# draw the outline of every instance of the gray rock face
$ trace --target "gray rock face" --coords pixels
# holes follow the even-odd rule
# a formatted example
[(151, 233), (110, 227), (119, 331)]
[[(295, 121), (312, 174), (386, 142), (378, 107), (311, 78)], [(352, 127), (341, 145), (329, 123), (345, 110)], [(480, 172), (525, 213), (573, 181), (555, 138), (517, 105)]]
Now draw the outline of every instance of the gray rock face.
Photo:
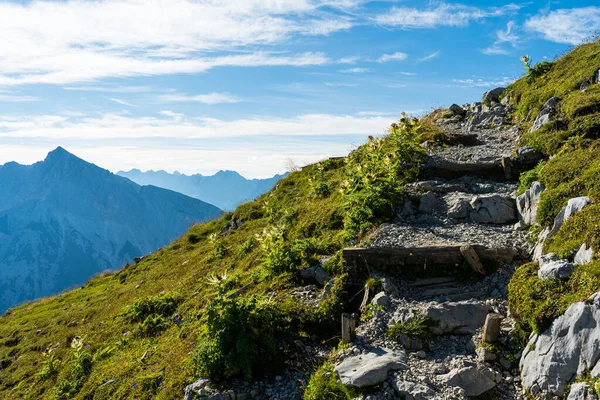
[(545, 103), (542, 109), (536, 118), (533, 125), (530, 129), (530, 132), (534, 132), (540, 129), (544, 125), (550, 121), (556, 110), (557, 105), (560, 100), (558, 97), (552, 97)]
[(453, 112), (456, 115), (462, 116), (466, 115), (466, 110), (465, 110), (460, 106), (456, 104), (452, 104), (449, 108), (449, 110)]
[(417, 209), (413, 203), (410, 199), (406, 198), (404, 201), (403, 206), (401, 211), (401, 215), (404, 217), (409, 217), (414, 215), (417, 213)]
[(447, 374), (440, 377), (443, 382), (448, 385), (461, 387), (467, 396), (478, 396), (492, 389), (496, 386), (495, 377), (495, 373), (489, 368), (472, 366), (453, 370)]
[(585, 382), (579, 382), (581, 383), (576, 383), (572, 385), (567, 400), (597, 400), (596, 393), (594, 389), (589, 387), (589, 385)]
[(321, 286), (325, 285), (325, 284), (330, 278), (328, 273), (319, 265), (315, 265), (308, 268), (301, 269), (299, 272), (301, 277), (305, 280), (310, 281), (314, 281)]
[(385, 292), (380, 292), (374, 296), (373, 301), (372, 299), (372, 304), (378, 306), (386, 307), (386, 308), (390, 306), (390, 298), (387, 296)]
[(550, 232), (550, 236), (555, 235), (559, 230), (563, 223), (573, 216), (576, 213), (588, 206), (591, 202), (589, 198), (584, 196), (570, 199), (567, 204), (559, 213), (555, 218), (553, 227)]
[(536, 181), (532, 184), (531, 188), (527, 190), (521, 195), (517, 197), (517, 203), (516, 203), (520, 221), (527, 225), (532, 225), (536, 223), (538, 205), (540, 200), (541, 195), (545, 189), (544, 185)]
[(566, 387), (569, 382), (586, 371), (600, 369), (597, 364), (600, 357), (600, 304), (600, 293), (596, 293), (588, 302), (580, 302), (572, 304), (563, 315), (556, 319), (550, 328), (541, 334), (532, 336), (522, 355), (520, 362), (522, 385), (535, 396), (540, 397), (564, 396)]
[(421, 196), (419, 207), (419, 212), (424, 214), (428, 214), (433, 212), (435, 209), (437, 205), (437, 199), (434, 193), (432, 192), (428, 192)]
[(574, 270), (574, 265), (565, 260), (559, 260), (555, 261), (551, 261), (544, 264), (542, 266), (538, 271), (538, 275), (539, 279), (544, 280), (562, 279), (566, 279), (570, 277)]
[(434, 397), (436, 393), (428, 386), (424, 384), (417, 383), (409, 381), (399, 378), (391, 385), (395, 391), (401, 398), (419, 400), (423, 400), (428, 399)]
[(594, 253), (592, 249), (587, 247), (588, 246), (584, 243), (579, 249), (575, 256), (574, 260), (574, 264), (577, 265), (581, 265), (586, 264), (592, 261)]
[(382, 383), (386, 378), (388, 373), (394, 370), (407, 369), (405, 352), (396, 352), (386, 349), (376, 349), (368, 353), (350, 357), (345, 359), (341, 364), (337, 365), (334, 369), (339, 376), (342, 383), (347, 386), (362, 387), (367, 387)]
[(452, 334), (472, 334), (484, 325), (487, 315), (491, 311), (491, 307), (485, 303), (477, 302), (450, 302), (433, 305), (426, 310), (425, 315), (434, 320), (436, 324), (431, 329), (432, 333), (437, 335)]
[(543, 159), (543, 155), (531, 147), (529, 146), (519, 147), (516, 152), (518, 160), (522, 162), (527, 164), (534, 163)]
[(595, 72), (594, 76), (593, 81), (594, 84), (600, 84), (600, 69), (599, 69)]
[(488, 224), (504, 224), (514, 222), (517, 220), (516, 206), (514, 199), (497, 195), (493, 195), (489, 196), (478, 196), (473, 199), (470, 204), (472, 209), (469, 217), (473, 222)]
[(502, 87), (499, 87), (485, 92), (482, 96), (482, 102), (484, 103), (494, 101), (498, 102), (499, 101), (499, 97), (504, 93), (506, 89)]
[(591, 84), (590, 80), (587, 80), (587, 79), (581, 83), (580, 87), (580, 91), (585, 92), (591, 85)]
[(449, 208), (448, 213), (448, 217), (458, 219), (464, 219), (468, 217), (471, 209), (470, 203), (465, 200), (459, 200)]

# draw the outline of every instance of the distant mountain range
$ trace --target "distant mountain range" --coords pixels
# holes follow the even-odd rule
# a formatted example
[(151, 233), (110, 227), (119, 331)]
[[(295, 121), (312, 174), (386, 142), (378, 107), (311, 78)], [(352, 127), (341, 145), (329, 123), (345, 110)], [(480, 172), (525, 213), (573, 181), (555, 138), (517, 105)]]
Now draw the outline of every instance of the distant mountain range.
[(252, 200), (271, 189), (279, 179), (286, 175), (279, 175), (266, 179), (246, 179), (238, 173), (233, 171), (220, 171), (216, 174), (211, 176), (204, 176), (200, 174), (187, 175), (176, 172), (172, 174), (162, 171), (151, 171), (143, 172), (137, 169), (126, 172), (119, 170), (118, 175), (128, 178), (141, 185), (152, 185), (176, 191), (214, 205), (226, 211), (233, 210), (238, 205), (246, 201)]
[(147, 254), (168, 243), (182, 234), (194, 223), (213, 219), (223, 212), (215, 206), (173, 191), (151, 186), (140, 186), (133, 182), (87, 162), (59, 147), (48, 154), (44, 161), (27, 166), (11, 162), (0, 167), (0, 313), (21, 302), (56, 293), (73, 286), (82, 284), (92, 276), (104, 270), (119, 268), (136, 257)]

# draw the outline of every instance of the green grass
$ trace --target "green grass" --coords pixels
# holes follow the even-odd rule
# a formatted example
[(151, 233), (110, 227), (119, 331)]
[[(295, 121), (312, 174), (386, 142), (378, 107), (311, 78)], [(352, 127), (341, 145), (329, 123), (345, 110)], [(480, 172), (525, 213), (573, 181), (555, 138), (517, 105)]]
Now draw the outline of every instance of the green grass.
[[(573, 257), (575, 251), (585, 242), (597, 251), (600, 247), (600, 160), (600, 115), (600, 85), (593, 85), (585, 92), (579, 91), (579, 86), (585, 79), (589, 79), (600, 66), (600, 41), (596, 40), (577, 47), (553, 64), (552, 68), (529, 83), (526, 78), (520, 79), (507, 89), (515, 91), (516, 105), (516, 117), (520, 119), (524, 133), (523, 142), (552, 157), (521, 177), (520, 192), (536, 178), (547, 187), (542, 195), (538, 209), (538, 220), (541, 226), (551, 226), (555, 217), (570, 198), (589, 195), (593, 204), (578, 213), (562, 225), (558, 233), (545, 243), (545, 252), (553, 252), (563, 258)], [(537, 276), (538, 263), (530, 263), (518, 268), (509, 285), (509, 306), (519, 329), (521, 339), (526, 341), (529, 332), (540, 333), (549, 327), (554, 319), (562, 314), (572, 303), (584, 300), (600, 289), (600, 260), (596, 257), (590, 264), (575, 267), (575, 273), (567, 280), (540, 281)], [(552, 96), (560, 97), (559, 109), (554, 122), (533, 133), (528, 132), (530, 125), (544, 103)]]
[(388, 328), (387, 335), (394, 340), (398, 340), (401, 335), (405, 335), (412, 339), (429, 339), (432, 335), (431, 328), (433, 321), (425, 315), (420, 314), (416, 315), (411, 321), (404, 323), (397, 323)]
[[(216, 338), (207, 319), (219, 291), (214, 282), (218, 279), (226, 297), (245, 287), (238, 301), (271, 299), (280, 309), (283, 319), (280, 327), (287, 333), (308, 337), (314, 334), (327, 340), (337, 333), (339, 314), (344, 311), (346, 299), (360, 290), (360, 286), (353, 288), (348, 269), (341, 263), (340, 250), (351, 241), (365, 240), (378, 224), (393, 217), (397, 206), (403, 199), (402, 186), (415, 177), (415, 167), (423, 153), (418, 145), (424, 135), (432, 135), (436, 130), (429, 125), (405, 118), (391, 128), (390, 135), (380, 139), (372, 138), (346, 158), (326, 160), (291, 173), (266, 194), (211, 222), (195, 226), (171, 244), (118, 272), (98, 275), (79, 288), (16, 307), (0, 317), (0, 399), (31, 399), (54, 398), (97, 399), (117, 398), (138, 399), (180, 399), (186, 385), (194, 381), (202, 367), (193, 358), (199, 346)], [(305, 307), (289, 298), (290, 291), (303, 284), (296, 271), (327, 255), (335, 256), (324, 265), (335, 280), (329, 296), (316, 308)], [(261, 368), (250, 360), (249, 366), (230, 370), (226, 376), (260, 374)], [(81, 343), (82, 349), (71, 348), (73, 342)], [(173, 319), (174, 313), (179, 313), (181, 324)], [(226, 357), (238, 357), (244, 353), (236, 352)], [(280, 365), (278, 350), (274, 365)], [(257, 342), (259, 347), (268, 342)]]

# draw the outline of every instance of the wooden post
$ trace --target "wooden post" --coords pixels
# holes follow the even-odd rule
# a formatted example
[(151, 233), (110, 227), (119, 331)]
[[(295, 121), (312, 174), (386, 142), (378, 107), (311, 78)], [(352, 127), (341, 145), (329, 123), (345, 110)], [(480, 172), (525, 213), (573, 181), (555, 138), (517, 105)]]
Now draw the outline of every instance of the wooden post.
[(512, 179), (512, 159), (511, 161), (510, 157), (504, 157), (502, 160), (502, 165), (504, 170), (505, 178), (509, 180)]
[(485, 322), (483, 332), (482, 341), (489, 343), (494, 343), (499, 339), (500, 335), (500, 331), (501, 323), (503, 319), (503, 316), (499, 314), (488, 314)]
[(463, 256), (472, 269), (477, 272), (483, 275), (485, 274), (485, 271), (483, 265), (480, 260), (476, 252), (473, 247), (469, 244), (460, 247), (460, 251)]
[(353, 337), (356, 329), (356, 314), (352, 314), (344, 313), (342, 316), (342, 342), (345, 344), (351, 343)]

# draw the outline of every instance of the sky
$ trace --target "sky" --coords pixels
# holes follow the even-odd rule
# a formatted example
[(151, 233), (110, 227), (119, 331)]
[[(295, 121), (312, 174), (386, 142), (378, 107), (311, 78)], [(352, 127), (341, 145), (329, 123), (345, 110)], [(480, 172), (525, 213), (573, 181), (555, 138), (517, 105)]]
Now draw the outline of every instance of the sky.
[(595, 0), (450, 2), (397, 0), (92, 0), (30, 1), (0, 0), (0, 164), (13, 160), (26, 165), (43, 159), (48, 152), (58, 146), (113, 172), (132, 168), (212, 174), (222, 169), (236, 170), (248, 178), (265, 177), (327, 157), (345, 155), (371, 135), (380, 135), (404, 111), (418, 116), (434, 108), (477, 101), (486, 89), (507, 85), (524, 74), (519, 58), (527, 53), (535, 61), (551, 60), (600, 30), (600, 8)]

